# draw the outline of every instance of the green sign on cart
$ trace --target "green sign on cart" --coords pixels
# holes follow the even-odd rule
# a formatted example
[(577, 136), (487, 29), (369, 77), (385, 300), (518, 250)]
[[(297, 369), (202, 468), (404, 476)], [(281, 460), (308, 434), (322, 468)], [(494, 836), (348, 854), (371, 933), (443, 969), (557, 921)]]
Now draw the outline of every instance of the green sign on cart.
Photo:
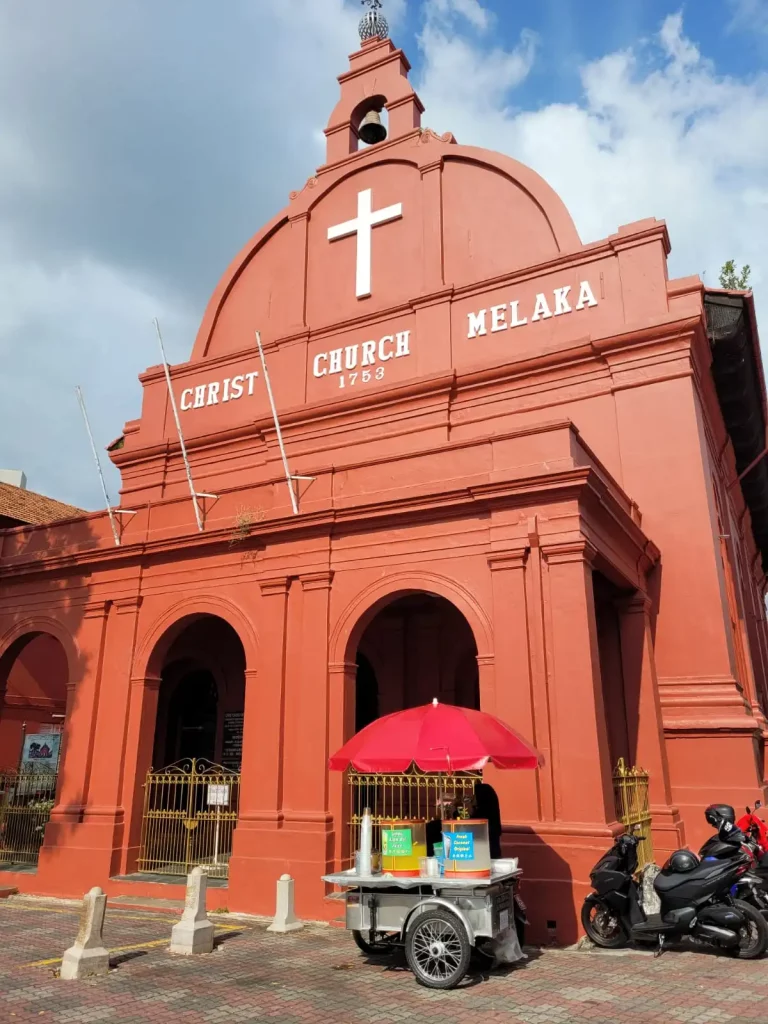
[(403, 857), (412, 856), (413, 851), (412, 830), (408, 828), (401, 829), (382, 829), (383, 857)]

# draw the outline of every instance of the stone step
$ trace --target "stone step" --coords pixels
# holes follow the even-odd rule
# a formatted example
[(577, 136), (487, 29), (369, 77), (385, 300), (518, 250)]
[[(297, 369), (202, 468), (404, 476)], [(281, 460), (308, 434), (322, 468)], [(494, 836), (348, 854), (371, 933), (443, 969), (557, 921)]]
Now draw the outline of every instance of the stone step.
[(18, 894), (18, 889), (14, 887), (0, 887), (0, 899), (6, 899), (10, 897)]

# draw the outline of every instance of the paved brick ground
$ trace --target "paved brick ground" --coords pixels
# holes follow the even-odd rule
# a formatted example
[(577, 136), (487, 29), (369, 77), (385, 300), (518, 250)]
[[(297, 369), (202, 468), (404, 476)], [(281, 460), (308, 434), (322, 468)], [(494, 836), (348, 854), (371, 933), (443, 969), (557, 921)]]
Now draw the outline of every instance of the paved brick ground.
[(18, 898), (0, 902), (0, 1023), (76, 1024), (114, 1020), (115, 1024), (227, 1024), (237, 1022), (270, 1022), (276, 1024), (390, 1024), (411, 1020), (432, 1024), (469, 1024), (473, 1022), (513, 1024), (717, 1024), (768, 1021), (768, 961), (743, 963), (709, 953), (670, 952), (657, 961), (646, 953), (610, 954), (549, 951), (533, 955), (528, 963), (502, 972), (475, 973), (463, 987), (451, 993), (432, 992), (417, 985), (408, 971), (362, 957), (342, 930), (313, 928), (284, 937), (267, 934), (262, 924), (221, 918), (220, 944), (212, 956), (192, 959), (172, 957), (165, 948), (175, 916), (170, 913), (109, 909), (106, 938), (115, 967), (108, 977), (88, 982), (62, 982), (56, 978), (56, 963), (40, 963), (59, 957), (75, 936), (79, 908)]

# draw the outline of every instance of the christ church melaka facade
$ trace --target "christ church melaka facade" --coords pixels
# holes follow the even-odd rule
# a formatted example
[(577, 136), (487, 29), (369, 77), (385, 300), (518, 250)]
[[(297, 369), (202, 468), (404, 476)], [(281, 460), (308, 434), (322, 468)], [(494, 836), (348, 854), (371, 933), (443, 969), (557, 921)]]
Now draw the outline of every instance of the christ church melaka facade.
[[(337, 916), (320, 877), (349, 857), (345, 780), (327, 771), (327, 757), (372, 717), (436, 698), (491, 711), (532, 741), (546, 758), (538, 772), (486, 772), (501, 797), (505, 852), (520, 857), (535, 936), (573, 941), (590, 869), (619, 829), (611, 776), (619, 759), (648, 771), (655, 859), (706, 833), (702, 810), (712, 799), (742, 805), (763, 794), (768, 686), (764, 599), (768, 530), (765, 395), (751, 295), (707, 290), (697, 277), (669, 280), (666, 224), (651, 217), (584, 246), (561, 199), (536, 173), (505, 155), (464, 145), (421, 126), (423, 106), (409, 82), (407, 58), (387, 39), (373, 37), (353, 54), (328, 125), (326, 162), (233, 260), (210, 301), (188, 362), (171, 368), (171, 381), (203, 524), (198, 528), (162, 365), (144, 372), (142, 412), (109, 451), (122, 476), (119, 547), (102, 512), (50, 526), (0, 531), (0, 694), (16, 693), (26, 680), (67, 693), (58, 789), (35, 872), (6, 874), (24, 891), (74, 896), (97, 884), (110, 893), (180, 894), (141, 872), (146, 773), (194, 756), (240, 769), (240, 792), (225, 893), (211, 891), (214, 905), (263, 915), (274, 912), (275, 880), (286, 871), (296, 879), (297, 910), (305, 919)], [(294, 512), (256, 339), (259, 329), (297, 505)], [(388, 138), (363, 147), (357, 127), (374, 110), (388, 118)], [(17, 758), (15, 733), (8, 729), (2, 761)]]

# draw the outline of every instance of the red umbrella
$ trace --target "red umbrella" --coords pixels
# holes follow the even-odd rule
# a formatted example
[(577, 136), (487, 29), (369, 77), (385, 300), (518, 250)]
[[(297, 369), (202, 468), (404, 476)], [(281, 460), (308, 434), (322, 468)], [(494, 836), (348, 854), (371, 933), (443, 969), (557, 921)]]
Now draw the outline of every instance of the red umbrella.
[(431, 704), (384, 716), (361, 730), (328, 760), (331, 770), (343, 771), (350, 766), (361, 772), (405, 772), (413, 764), (425, 772), (481, 770), (489, 761), (501, 769), (532, 769), (544, 765), (543, 756), (517, 733), (492, 715), (467, 708), (438, 703), (436, 699)]

